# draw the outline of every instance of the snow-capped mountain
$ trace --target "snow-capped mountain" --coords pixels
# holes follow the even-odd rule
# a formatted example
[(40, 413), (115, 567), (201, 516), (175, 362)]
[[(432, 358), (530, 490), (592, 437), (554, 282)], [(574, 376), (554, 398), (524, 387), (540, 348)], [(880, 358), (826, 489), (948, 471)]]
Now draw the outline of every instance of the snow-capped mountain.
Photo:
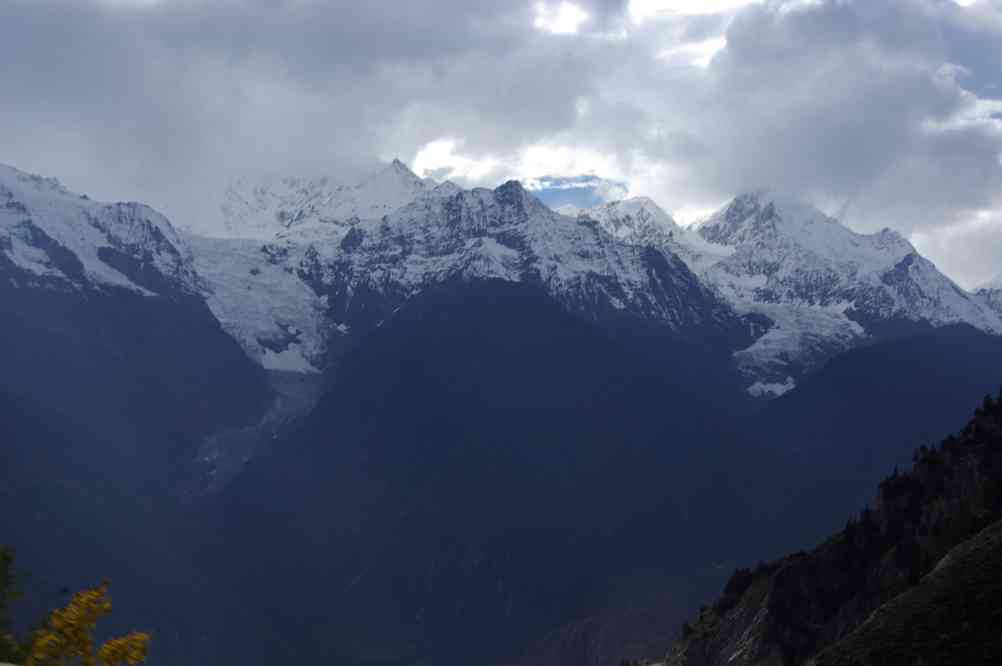
[(743, 310), (763, 314), (775, 324), (754, 346), (738, 354), (739, 361), (750, 367), (770, 367), (781, 373), (785, 364), (795, 371), (798, 365), (787, 360), (797, 348), (804, 350), (808, 369), (825, 357), (856, 343), (857, 339), (902, 323), (920, 323), (938, 326), (963, 322), (992, 333), (1002, 331), (1001, 320), (951, 281), (899, 234), (889, 229), (868, 235), (856, 233), (812, 207), (764, 192), (741, 195), (700, 225), (698, 232), (705, 240), (731, 248), (735, 251), (712, 265), (703, 275), (731, 302)]
[(349, 329), (329, 319), (327, 299), (305, 281), (299, 266), (307, 252), (327, 252), (326, 246), (336, 246), (352, 228), (363, 220), (375, 220), (422, 196), (441, 196), (460, 191), (455, 185), (419, 178), (397, 159), (390, 164), (355, 184), (338, 184), (329, 178), (305, 179), (292, 177), (265, 178), (255, 182), (240, 179), (227, 188), (220, 209), (223, 229), (212, 235), (185, 233), (186, 242), (192, 247), (197, 271), (206, 278), (206, 301), (226, 331), (238, 341), (248, 354), (266, 369), (313, 373), (321, 370), (331, 336), (343, 336)]
[(697, 273), (722, 257), (731, 253), (732, 249), (705, 241), (693, 228), (680, 226), (672, 217), (648, 197), (635, 197), (630, 199), (615, 201), (584, 209), (573, 207), (565, 209), (565, 214), (594, 220), (615, 238), (625, 243), (637, 245), (650, 245), (678, 255)]
[(629, 199), (611, 202), (587, 209), (574, 209), (576, 216), (586, 216), (596, 221), (614, 237), (622, 241), (634, 244), (649, 244), (654, 245), (665, 242), (683, 231), (671, 216), (662, 209), (652, 200), (646, 197), (637, 197)]
[(227, 215), (232, 236), (255, 237), (276, 230), (264, 244), (193, 239), (198, 269), (213, 285), (209, 303), (222, 323), (265, 368), (320, 369), (329, 340), (357, 328), (373, 327), (409, 297), (429, 285), (451, 279), (492, 278), (539, 283), (569, 309), (592, 317), (621, 312), (690, 333), (704, 324), (734, 331), (751, 323), (758, 333), (752, 344), (734, 353), (754, 395), (777, 395), (794, 388), (796, 381), (832, 356), (903, 324), (939, 326), (963, 321), (986, 331), (1002, 331), (999, 315), (958, 288), (898, 234), (887, 229), (872, 235), (857, 234), (810, 206), (763, 191), (740, 196), (697, 227), (683, 228), (650, 199), (638, 198), (560, 214), (546, 208), (513, 181), (495, 190), (463, 191), (450, 183), (434, 185), (396, 162), (358, 185), (318, 193), (306, 187), (295, 201), (273, 191), (258, 198), (287, 203), (269, 209), (266, 228), (261, 217)]
[(1002, 275), (980, 286), (973, 291), (974, 297), (981, 303), (1002, 318)]
[(739, 312), (765, 318), (763, 335), (751, 346), (734, 354), (735, 360), (753, 384), (747, 390), (754, 395), (781, 395), (794, 388), (798, 379), (828, 359), (898, 324), (913, 323), (937, 325), (964, 322), (992, 332), (1002, 331), (1001, 308), (995, 312), (957, 286), (898, 233), (888, 228), (873, 234), (857, 233), (812, 206), (764, 190), (739, 196), (693, 228), (681, 228), (649, 198), (638, 198), (618, 201), (578, 212), (580, 217), (591, 217), (624, 242), (653, 245), (678, 254), (697, 274)]
[(145, 294), (162, 293), (177, 289), (193, 295), (200, 289), (191, 252), (165, 217), (148, 206), (136, 203), (100, 203), (69, 191), (56, 180), (25, 173), (11, 167), (0, 165), (0, 268), (7, 267), (12, 282), (26, 286), (46, 286), (56, 288), (95, 288), (118, 287)]
[(753, 382), (748, 391), (755, 395), (780, 394), (792, 388), (798, 378), (833, 355), (900, 324), (942, 325), (965, 322), (985, 331), (1002, 332), (1000, 317), (954, 284), (898, 234), (888, 229), (870, 235), (858, 234), (814, 208), (791, 199), (763, 191), (741, 195), (693, 229), (681, 229), (648, 198), (619, 202), (580, 212), (627, 242), (655, 245), (677, 253), (708, 284), (741, 313), (764, 318), (768, 322), (763, 334), (749, 347), (734, 354), (739, 365)]
[(355, 184), (341, 184), (327, 177), (308, 179), (293, 177), (265, 177), (258, 180), (238, 179), (227, 188), (221, 208), (225, 236), (230, 237), (270, 240), (279, 232), (299, 226), (320, 223), (344, 223), (354, 219), (378, 218), (404, 205), (437, 186), (431, 179), (421, 179), (397, 159), (389, 165)]
[(328, 177), (309, 179), (290, 177), (237, 180), (226, 189), (220, 208), (222, 228), (210, 236), (186, 233), (186, 241), (193, 248), (196, 268), (206, 279), (208, 304), (227, 332), (237, 339), (246, 352), (266, 369), (316, 373), (322, 366), (329, 336), (344, 334), (327, 318), (327, 302), (302, 279), (296, 263), (309, 248), (335, 244), (360, 220), (377, 219), (421, 196), (458, 191), (456, 185), (419, 178), (397, 159), (390, 164), (355, 184), (341, 184)]
[(190, 248), (163, 215), (139, 203), (100, 203), (66, 189), (59, 182), (0, 165), (0, 351), (0, 394), (25, 396), (46, 413), (73, 424), (88, 445), (75, 454), (62, 450), (56, 457), (81, 470), (130, 468), (129, 475), (149, 481), (174, 465), (177, 451), (221, 430), (245, 425), (266, 409), (273, 396), (264, 374), (220, 325), (203, 298), (207, 283), (198, 275)]
[[(513, 180), (498, 188), (464, 191), (453, 184), (420, 179), (397, 161), (358, 185), (333, 189), (320, 197), (315, 188), (299, 188), (300, 198), (284, 198), (284, 189), (258, 192), (260, 201), (285, 202), (264, 215), (232, 216), (231, 189), (222, 213), (228, 221), (227, 238), (190, 237), (197, 268), (209, 283), (208, 303), (225, 328), (266, 368), (304, 371), (321, 370), (330, 340), (375, 326), (411, 296), (429, 286), (453, 279), (493, 278), (539, 284), (567, 308), (590, 318), (625, 315), (651, 320), (680, 335), (727, 337), (747, 329), (730, 307), (719, 301), (673, 253), (623, 241), (591, 219), (565, 217), (547, 208)], [(272, 233), (265, 242), (251, 239)], [(286, 178), (283, 184), (302, 182)], [(344, 192), (365, 193), (349, 197)]]
[(525, 190), (516, 180), (496, 188), (456, 192), (439, 189), (378, 220), (364, 221), (352, 226), (338, 243), (310, 244), (299, 263), (299, 269), (316, 289), (327, 294), (335, 321), (350, 326), (373, 324), (404, 299), (427, 285), (452, 279), (491, 278), (539, 284), (567, 308), (592, 319), (619, 312), (654, 321), (679, 334), (697, 335), (743, 327), (729, 307), (719, 301), (676, 256), (647, 247), (620, 242), (592, 220), (567, 218), (552, 211)]
[(202, 297), (224, 329), (265, 369), (310, 373), (322, 371), (332, 340), (377, 326), (407, 299), (429, 286), (451, 280), (496, 279), (540, 285), (567, 309), (590, 319), (625, 316), (652, 322), (679, 336), (751, 341), (734, 355), (754, 395), (781, 394), (829, 357), (903, 325), (967, 323), (985, 331), (1002, 332), (1002, 287), (993, 284), (972, 295), (958, 288), (895, 231), (859, 235), (812, 207), (765, 191), (741, 195), (696, 227), (683, 228), (650, 199), (637, 197), (563, 215), (550, 210), (513, 180), (496, 189), (461, 190), (456, 185), (419, 178), (398, 160), (357, 183), (343, 186), (328, 179), (272, 179), (251, 185), (241, 180), (226, 191), (221, 209), (224, 230), (216, 238), (179, 233), (156, 211), (137, 203), (100, 203), (70, 192), (56, 181), (0, 167), (0, 260), (15, 284), (70, 288), (120, 287), (143, 294), (183, 293)]

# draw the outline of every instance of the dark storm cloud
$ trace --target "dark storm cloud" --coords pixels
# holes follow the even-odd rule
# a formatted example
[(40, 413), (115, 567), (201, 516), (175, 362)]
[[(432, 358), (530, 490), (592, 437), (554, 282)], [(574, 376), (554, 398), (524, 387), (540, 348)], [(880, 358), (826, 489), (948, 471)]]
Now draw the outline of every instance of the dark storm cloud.
[[(889, 0), (882, 2), (763, 3), (745, 8), (734, 17), (726, 32), (727, 43), (704, 72), (674, 65), (645, 71), (642, 51), (635, 52), (627, 71), (621, 72), (605, 102), (612, 107), (632, 97), (632, 108), (644, 118), (632, 124), (645, 130), (637, 148), (652, 162), (672, 164), (684, 174), (661, 194), (680, 205), (700, 198), (709, 203), (738, 191), (766, 186), (784, 190), (845, 214), (849, 222), (864, 230), (890, 225), (906, 233), (922, 230), (926, 238), (983, 210), (1002, 208), (1002, 129), (976, 95), (987, 97), (1002, 49), (1002, 5), (983, 4), (966, 10), (951, 2)], [(975, 274), (942, 244), (930, 243), (938, 259), (969, 283)], [(654, 32), (645, 38), (655, 45), (661, 36)], [(1002, 257), (1002, 245), (995, 244), (997, 261)]]
[[(707, 175), (718, 178), (724, 188), (748, 184), (752, 178), (799, 193), (865, 199), (880, 207), (904, 205), (916, 224), (932, 223), (958, 205), (981, 207), (995, 204), (994, 185), (1002, 185), (997, 157), (1002, 150), (999, 133), (991, 125), (952, 127), (952, 119), (973, 104), (950, 68), (934, 24), (914, 3), (871, 3), (865, 4), (831, 3), (801, 11), (779, 12), (761, 7), (739, 15), (728, 32), (728, 46), (711, 70), (711, 109), (720, 126), (716, 151), (705, 164)], [(737, 124), (722, 122), (730, 116)]]
[[(994, 51), (960, 60), (956, 47), (971, 24), (958, 19), (963, 10), (947, 2), (891, 1), (878, 3), (831, 2), (785, 13), (766, 6), (748, 10), (737, 18), (728, 31), (728, 46), (710, 70), (710, 117), (720, 124), (712, 149), (700, 163), (705, 178), (717, 179), (721, 189), (740, 188), (754, 180), (819, 200), (834, 201), (856, 225), (868, 228), (891, 225), (905, 232), (953, 223), (982, 209), (1002, 207), (1002, 134), (996, 121), (972, 119), (979, 114), (977, 101), (968, 88), (972, 78), (966, 69), (999, 54), (1002, 32), (997, 30)], [(944, 38), (944, 25), (950, 27), (951, 39)]]
[[(15, 0), (0, 4), (0, 58), (5, 63), (0, 121), (9, 130), (1, 159), (19, 166), (60, 175), (73, 186), (104, 196), (136, 196), (185, 215), (208, 214), (212, 205), (194, 211), (233, 169), (355, 172), (395, 153), (410, 158), (421, 145), (444, 134), (468, 137), (473, 149), (492, 150), (518, 145), (565, 126), (572, 118), (575, 99), (595, 83), (593, 50), (533, 30), (534, 3), (458, 2), (364, 3), (164, 0), (156, 3)], [(604, 2), (595, 9), (613, 13), (617, 3)]]
[[(322, 2), (318, 0), (10, 0), (0, 3), (0, 97), (0, 161), (63, 178), (71, 186), (98, 196), (144, 198), (184, 221), (213, 215), (222, 185), (238, 170), (354, 174), (394, 155), (409, 161), (429, 141), (451, 137), (468, 159), (491, 158), (501, 165), (482, 179), (545, 173), (514, 174), (522, 148), (543, 143), (612, 157), (619, 172), (598, 175), (625, 179), (670, 207), (714, 204), (741, 190), (770, 185), (846, 213), (850, 222), (861, 229), (889, 225), (907, 232), (919, 230), (937, 262), (961, 266), (944, 239), (982, 209), (1002, 210), (1002, 133), (981, 100), (1002, 96), (1002, 1), (984, 0), (964, 9), (948, 0), (761, 2), (729, 14), (694, 16), (668, 15), (638, 25), (631, 21), (627, 0), (584, 0), (574, 3), (590, 15), (577, 35), (553, 35), (535, 28), (537, 1), (447, 0), (408, 2)], [(725, 35), (726, 45), (705, 68), (693, 57)], [(963, 228), (995, 244), (994, 227), (986, 223)], [(968, 282), (991, 267), (981, 257), (976, 269), (957, 269)]]

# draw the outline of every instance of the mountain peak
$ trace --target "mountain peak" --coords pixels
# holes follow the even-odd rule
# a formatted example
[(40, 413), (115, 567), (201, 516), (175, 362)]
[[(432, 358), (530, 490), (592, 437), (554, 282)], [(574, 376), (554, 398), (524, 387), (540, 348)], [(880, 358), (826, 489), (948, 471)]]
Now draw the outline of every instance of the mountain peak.
[(51, 177), (46, 177), (23, 171), (12, 166), (0, 163), (0, 186), (15, 187), (30, 187), (35, 190), (52, 192), (61, 195), (72, 195), (58, 179)]
[(964, 322), (986, 331), (1002, 331), (1002, 322), (995, 313), (960, 290), (900, 234), (888, 228), (872, 234), (858, 233), (811, 205), (772, 190), (762, 189), (740, 194), (695, 229), (708, 248), (693, 247), (697, 260), (689, 259), (707, 281), (712, 282), (739, 311), (753, 313), (774, 323), (756, 344), (736, 354), (739, 364), (757, 378), (768, 373), (768, 384), (781, 383), (789, 376), (796, 378), (806, 369), (884, 329), (924, 322), (936, 326)]
[(421, 181), (421, 178), (414, 173), (407, 165), (398, 158), (394, 158), (390, 164), (381, 173), (389, 173), (409, 181)]
[(390, 203), (394, 209), (411, 201), (424, 191), (433, 189), (437, 184), (432, 179), (422, 179), (411, 170), (408, 166), (398, 159), (394, 159), (391, 163), (362, 180), (354, 188), (362, 199), (368, 201)]
[(823, 223), (832, 224), (839, 224), (836, 220), (805, 201), (778, 192), (767, 188), (762, 188), (738, 195), (720, 210), (699, 225), (700, 234), (709, 241), (724, 244), (732, 244), (745, 239), (749, 234), (758, 235), (767, 230), (775, 230), (778, 225), (802, 227)]
[(304, 179), (291, 176), (262, 178), (256, 181), (238, 179), (226, 190), (221, 208), (223, 220), (223, 236), (269, 240), (289, 229), (318, 224), (343, 224), (355, 219), (377, 219), (409, 203), (438, 185), (433, 180), (419, 178), (398, 158), (354, 184), (341, 184), (327, 177)]
[(657, 247), (666, 248), (675, 234), (681, 231), (674, 219), (651, 199), (647, 197), (635, 197), (627, 199), (610, 202), (576, 212), (578, 217), (591, 219), (598, 223), (605, 231), (618, 240), (637, 245), (652, 245)]
[(622, 215), (643, 216), (662, 227), (667, 231), (675, 231), (679, 227), (673, 217), (653, 200), (645, 196), (638, 196), (626, 199), (614, 201), (598, 206), (593, 209), (602, 209)]
[(513, 179), (507, 181), (493, 190), (493, 197), (502, 208), (512, 210), (516, 216), (529, 216), (541, 213), (553, 215), (555, 214), (528, 191), (524, 187), (520, 181)]
[(440, 196), (449, 197), (453, 196), (458, 193), (462, 192), (462, 188), (461, 188), (453, 182), (449, 180), (446, 180), (434, 187), (433, 192)]
[(872, 234), (858, 233), (806, 201), (768, 188), (763, 188), (738, 195), (720, 210), (699, 224), (697, 228), (700, 235), (706, 240), (724, 245), (736, 245), (751, 241), (761, 242), (766, 238), (781, 239), (798, 244), (823, 256), (853, 254), (861, 243), (878, 253), (897, 256), (915, 253), (915, 249), (903, 235), (887, 226)]
[(525, 194), (526, 191), (520, 181), (516, 179), (511, 179), (496, 188), (494, 192), (501, 194), (517, 194), (515, 193)]

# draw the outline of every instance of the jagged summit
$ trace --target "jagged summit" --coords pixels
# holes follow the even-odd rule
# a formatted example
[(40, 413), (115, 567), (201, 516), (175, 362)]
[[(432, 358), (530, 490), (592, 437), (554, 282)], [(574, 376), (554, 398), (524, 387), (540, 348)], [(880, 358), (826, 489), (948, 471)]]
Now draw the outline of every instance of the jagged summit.
[(355, 219), (379, 218), (439, 186), (434, 180), (420, 178), (398, 159), (354, 183), (340, 183), (331, 178), (264, 177), (259, 179), (238, 179), (227, 188), (221, 208), (223, 227), (206, 234), (211, 236), (270, 240), (278, 233), (291, 228), (321, 224), (349, 224)]
[(16, 284), (56, 287), (89, 288), (119, 287), (147, 294), (178, 290), (194, 294), (200, 287), (189, 250), (166, 218), (148, 206), (134, 202), (102, 203), (69, 191), (58, 180), (26, 173), (9, 166), (0, 165), (0, 268)]
[(722, 209), (699, 224), (697, 229), (700, 235), (709, 242), (732, 246), (745, 244), (797, 246), (827, 260), (854, 266), (861, 270), (873, 269), (896, 261), (915, 250), (902, 236), (888, 229), (873, 235), (858, 234), (809, 204), (767, 189), (737, 196)]
[(974, 298), (997, 315), (1002, 319), (1002, 275), (999, 275), (977, 288), (972, 292)]
[[(811, 306), (828, 306), (856, 301), (846, 290), (859, 282), (880, 282), (889, 288), (894, 286), (884, 277), (896, 268), (921, 271), (945, 291), (941, 294), (912, 294), (915, 308), (925, 306), (936, 311), (943, 324), (956, 312), (968, 310), (968, 299), (900, 234), (888, 228), (873, 234), (859, 234), (808, 204), (763, 190), (739, 196), (699, 225), (696, 231), (708, 242), (733, 248), (733, 252), (715, 266), (732, 277), (758, 278), (752, 283), (727, 282), (726, 286), (755, 300), (766, 302), (792, 301)], [(905, 303), (894, 300), (881, 303), (886, 315), (905, 307)], [(900, 312), (906, 316), (920, 312)]]
[(738, 196), (695, 228), (702, 240), (724, 249), (698, 272), (741, 312), (763, 316), (772, 322), (770, 329), (751, 347), (737, 356), (751, 377), (767, 377), (769, 382), (791, 386), (794, 380), (834, 354), (900, 325), (967, 323), (987, 332), (1002, 332), (1002, 322), (996, 314), (963, 291), (926, 259), (900, 234), (887, 228), (874, 234), (859, 234), (808, 204), (764, 189)]
[(987, 331), (1002, 331), (1002, 304), (995, 313), (980, 300), (969, 297), (927, 260), (901, 235), (888, 228), (871, 235), (857, 233), (807, 203), (767, 188), (739, 195), (702, 222), (683, 229), (651, 199), (635, 198), (577, 211), (577, 218), (591, 218), (618, 240), (631, 244), (652, 246), (681, 257), (696, 274), (738, 311), (763, 323), (763, 329), (753, 345), (736, 353), (736, 360), (749, 378), (749, 391), (754, 395), (780, 394), (794, 388), (798, 379), (835, 354), (902, 323), (942, 325), (963, 322)]
[(447, 180), (437, 185), (431, 191), (431, 195), (445, 197), (452, 196), (462, 191), (460, 187), (451, 181)]
[[(731, 311), (706, 290), (679, 259), (618, 242), (593, 225), (566, 218), (550, 210), (515, 181), (509, 181), (493, 190), (479, 189), (458, 192), (448, 197), (421, 197), (377, 222), (357, 224), (338, 244), (329, 244), (304, 254), (302, 269), (317, 289), (327, 294), (338, 321), (353, 327), (362, 323), (356, 318), (362, 314), (353, 295), (366, 293), (390, 307), (427, 285), (450, 279), (491, 278), (539, 284), (570, 309), (598, 318), (602, 311), (624, 312), (654, 320), (681, 334), (687, 326), (725, 329), (738, 324)], [(369, 303), (365, 312), (380, 311)]]
[(598, 222), (614, 237), (627, 242), (643, 244), (662, 244), (681, 230), (672, 217), (648, 197), (637, 197), (611, 202), (587, 209), (578, 211), (577, 216), (591, 218)]
[[(339, 192), (342, 201), (368, 201), (372, 210), (389, 212), (340, 219), (318, 216), (319, 205), (293, 224), (278, 226), (269, 238), (257, 240), (191, 238), (200, 271), (214, 285), (208, 302), (225, 328), (267, 367), (304, 371), (321, 368), (328, 340), (373, 328), (406, 300), (425, 288), (451, 280), (497, 279), (540, 285), (566, 308), (592, 319), (626, 315), (653, 321), (677, 335), (746, 340), (745, 325), (673, 254), (617, 240), (592, 220), (572, 219), (553, 212), (514, 179), (492, 189), (463, 190), (451, 182), (432, 185), (393, 163), (352, 189)], [(402, 207), (395, 203), (409, 197)]]
[(431, 185), (433, 187), (438, 184), (433, 180), (420, 178), (402, 161), (396, 158), (391, 163), (369, 175), (354, 185), (354, 189), (363, 189), (369, 187), (377, 187), (391, 188), (389, 191), (385, 191), (384, 195), (392, 194), (392, 188), (408, 185), (423, 189), (423, 186)]
[(43, 176), (22, 171), (12, 166), (0, 163), (0, 182), (9, 188), (14, 187), (39, 191), (44, 191), (58, 195), (72, 195), (58, 178)]
[(732, 249), (712, 244), (704, 240), (693, 228), (679, 226), (674, 218), (649, 197), (640, 196), (627, 199), (609, 202), (591, 208), (568, 210), (575, 218), (592, 220), (617, 240), (628, 244), (653, 247), (682, 259), (695, 273), (700, 274), (707, 265), (717, 260), (718, 256), (730, 254)]
[(493, 197), (496, 202), (506, 212), (505, 217), (516, 216), (523, 218), (530, 215), (540, 215), (549, 217), (553, 212), (536, 197), (526, 190), (519, 180), (509, 180), (493, 190)]

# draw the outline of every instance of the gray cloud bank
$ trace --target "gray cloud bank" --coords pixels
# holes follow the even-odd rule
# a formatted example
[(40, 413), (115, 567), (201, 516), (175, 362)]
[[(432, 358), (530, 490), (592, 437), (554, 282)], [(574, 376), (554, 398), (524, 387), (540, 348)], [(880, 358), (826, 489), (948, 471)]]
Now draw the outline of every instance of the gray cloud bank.
[[(1002, 0), (982, 0), (965, 9), (948, 0), (849, 0), (761, 2), (729, 15), (693, 16), (667, 15), (639, 24), (631, 22), (626, 1), (577, 2), (591, 17), (576, 35), (556, 35), (534, 28), (537, 3), (464, 0), (347, 3), (310, 0), (7, 0), (0, 4), (0, 161), (61, 178), (71, 187), (100, 197), (145, 199), (184, 224), (212, 216), (223, 183), (244, 172), (327, 173), (349, 177), (395, 155), (410, 161), (426, 143), (445, 137), (461, 140), (463, 156), (497, 160), (478, 185), (510, 176), (578, 175), (511, 172), (525, 147), (543, 144), (608, 155), (620, 172), (600, 175), (626, 180), (667, 207), (710, 206), (739, 191), (767, 185), (805, 197), (864, 231), (889, 225), (911, 234), (925, 252), (966, 285), (1002, 271), (1001, 126), (991, 100), (1002, 97)], [(684, 56), (686, 46), (725, 36), (727, 44), (703, 67)]]

